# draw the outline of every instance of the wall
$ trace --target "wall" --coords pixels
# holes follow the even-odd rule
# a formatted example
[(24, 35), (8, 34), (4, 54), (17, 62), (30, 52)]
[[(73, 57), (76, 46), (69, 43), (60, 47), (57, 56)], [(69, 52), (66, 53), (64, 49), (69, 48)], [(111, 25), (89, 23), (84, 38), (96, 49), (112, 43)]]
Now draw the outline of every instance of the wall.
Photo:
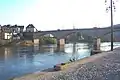
[(60, 45), (65, 45), (65, 39), (60, 39), (59, 42)]
[(4, 39), (10, 39), (12, 37), (12, 33), (4, 33)]
[(39, 44), (39, 39), (34, 39), (34, 44)]
[(26, 32), (34, 32), (34, 28), (26, 28)]
[(12, 40), (0, 40), (0, 45), (3, 45), (8, 43)]
[(30, 32), (24, 32), (23, 35), (24, 39), (27, 40), (32, 40), (33, 38), (33, 36), (34, 34)]

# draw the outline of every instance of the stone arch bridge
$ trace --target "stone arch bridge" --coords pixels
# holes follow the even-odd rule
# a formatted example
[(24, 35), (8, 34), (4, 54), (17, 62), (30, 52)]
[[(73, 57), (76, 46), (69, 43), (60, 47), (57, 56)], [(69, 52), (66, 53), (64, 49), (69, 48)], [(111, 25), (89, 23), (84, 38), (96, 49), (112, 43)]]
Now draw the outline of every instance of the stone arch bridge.
[[(83, 35), (85, 35), (90, 38), (93, 39), (97, 37), (101, 37), (105, 35), (108, 35), (107, 39), (110, 40), (110, 36), (111, 32), (110, 34), (111, 30), (110, 27), (106, 27), (108, 28), (96, 28), (82, 29), (72, 29), (62, 30), (58, 30), (44, 31), (40, 31), (32, 33), (33, 32), (24, 32), (24, 37), (27, 39), (39, 39), (41, 35), (42, 36), (49, 34), (53, 35), (60, 43), (60, 41), (61, 39), (64, 43), (63, 39), (64, 41), (69, 35), (79, 33), (80, 38), (82, 36), (84, 39)], [(115, 40), (120, 41), (120, 37), (119, 39), (120, 35), (120, 28), (116, 27), (114, 29), (114, 33), (117, 32), (117, 38), (116, 36), (117, 39)]]

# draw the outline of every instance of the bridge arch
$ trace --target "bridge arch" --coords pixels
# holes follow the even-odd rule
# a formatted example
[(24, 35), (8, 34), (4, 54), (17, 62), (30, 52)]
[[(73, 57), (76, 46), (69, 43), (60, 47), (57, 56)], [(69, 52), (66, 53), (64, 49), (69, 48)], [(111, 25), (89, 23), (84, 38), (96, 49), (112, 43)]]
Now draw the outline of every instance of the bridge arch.
[[(120, 37), (120, 31), (120, 30), (115, 30), (113, 31), (114, 37), (113, 35), (114, 41), (120, 41), (120, 39), (120, 38), (117, 37)], [(110, 33), (111, 35), (111, 31), (108, 32), (100, 36), (99, 37), (99, 38), (104, 39), (108, 41), (112, 41), (108, 39), (111, 37)], [(119, 39), (119, 40), (114, 39), (117, 38)]]
[(51, 38), (56, 37), (52, 34), (45, 34), (41, 36), (48, 37), (53, 37)]
[(38, 39), (39, 39), (39, 44), (46, 44), (44, 45), (49, 44), (56, 44), (57, 43), (57, 39), (54, 35), (50, 34), (43, 34), (41, 35), (40, 35)]
[(82, 32), (73, 32), (69, 33), (61, 37), (62, 40), (62, 38), (66, 39), (67, 42), (67, 39), (72, 39), (72, 42), (89, 42), (93, 41), (94, 37), (93, 39), (93, 36), (91, 36), (87, 35)]

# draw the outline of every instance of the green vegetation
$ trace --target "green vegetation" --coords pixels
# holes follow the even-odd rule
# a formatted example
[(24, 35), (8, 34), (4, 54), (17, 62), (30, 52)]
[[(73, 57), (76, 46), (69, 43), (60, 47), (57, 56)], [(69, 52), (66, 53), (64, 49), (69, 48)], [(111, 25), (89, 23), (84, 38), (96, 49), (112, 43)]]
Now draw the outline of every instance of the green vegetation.
[(40, 37), (40, 44), (56, 44), (57, 42), (58, 41), (54, 38), (50, 37)]

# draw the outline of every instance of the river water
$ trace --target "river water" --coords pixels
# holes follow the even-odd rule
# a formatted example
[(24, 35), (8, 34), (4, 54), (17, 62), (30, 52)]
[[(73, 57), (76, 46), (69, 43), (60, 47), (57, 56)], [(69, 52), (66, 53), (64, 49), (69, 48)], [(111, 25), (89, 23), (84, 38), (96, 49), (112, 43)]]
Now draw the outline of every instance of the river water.
[[(59, 49), (55, 47), (57, 46), (55, 45), (45, 45), (41, 46), (41, 47), (36, 45), (27, 47), (23, 46), (8, 47), (4, 47), (0, 48), (0, 80), (7, 80), (14, 77), (18, 77), (23, 75), (26, 74), (38, 71), (52, 67), (53, 67), (53, 65), (63, 62), (65, 62), (69, 61), (70, 58), (73, 58), (73, 55), (76, 59), (80, 59), (91, 56), (90, 55), (91, 47), (91, 45), (87, 43), (77, 43), (75, 46), (75, 48), (73, 48), (73, 44), (66, 44), (65, 46), (61, 46)], [(106, 51), (110, 50), (110, 44), (109, 42), (105, 42), (101, 44), (101, 50)], [(114, 43), (114, 48), (119, 47), (120, 47), (120, 43), (119, 42), (115, 42), (117, 43)]]

